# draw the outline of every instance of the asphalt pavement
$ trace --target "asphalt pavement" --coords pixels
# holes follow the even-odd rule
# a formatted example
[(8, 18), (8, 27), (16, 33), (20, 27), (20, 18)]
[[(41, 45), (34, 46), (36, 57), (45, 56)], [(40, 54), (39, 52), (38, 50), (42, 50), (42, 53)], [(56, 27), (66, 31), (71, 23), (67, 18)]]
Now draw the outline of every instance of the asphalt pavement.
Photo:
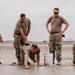
[[(75, 66), (72, 62), (73, 58), (72, 49), (72, 45), (63, 45), (62, 50), (62, 65), (58, 66), (57, 63), (56, 59), (55, 62), (55, 63), (53, 66), (52, 64), (50, 65), (37, 67), (37, 65), (31, 61), (30, 60), (31, 64), (30, 67), (32, 68), (30, 69), (24, 69), (24, 66), (15, 64), (16, 65), (12, 65), (13, 62), (16, 62), (17, 64), (17, 60), (15, 54), (15, 50), (12, 45), (8, 44), (6, 45), (2, 44), (0, 48), (0, 60), (2, 63), (0, 66), (0, 75), (75, 75)], [(48, 46), (46, 45), (39, 45), (39, 46), (41, 50), (41, 58), (40, 63), (44, 65), (44, 53), (49, 53)]]

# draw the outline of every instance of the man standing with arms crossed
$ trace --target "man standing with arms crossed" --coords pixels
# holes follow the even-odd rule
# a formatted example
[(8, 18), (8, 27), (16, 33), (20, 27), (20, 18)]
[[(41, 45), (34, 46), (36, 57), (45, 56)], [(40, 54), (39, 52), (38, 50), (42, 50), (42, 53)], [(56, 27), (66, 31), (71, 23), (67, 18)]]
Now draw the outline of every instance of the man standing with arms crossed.
[[(61, 41), (62, 43), (62, 34), (65, 32), (69, 25), (67, 21), (62, 17), (59, 15), (58, 16), (59, 12), (59, 8), (54, 8), (53, 13), (55, 14), (49, 18), (46, 24), (46, 28), (50, 36), (49, 39), (49, 47), (50, 53), (53, 53), (54, 54), (54, 58), (53, 59), (54, 61), (55, 57), (55, 51), (57, 56), (58, 57), (56, 57), (58, 62), (57, 65), (61, 65), (61, 59), (62, 61), (61, 53), (62, 49), (61, 51), (62, 45)], [(61, 31), (62, 27), (62, 24), (64, 23), (66, 25), (64, 29), (62, 30)], [(51, 23), (51, 28), (50, 29), (51, 29), (50, 31), (48, 25)], [(53, 61), (53, 63), (53, 64), (56, 62)]]
[(29, 19), (28, 20), (23, 12), (21, 15), (20, 13), (20, 19), (16, 24), (16, 26), (14, 32), (14, 47), (16, 51), (16, 56), (18, 61), (18, 65), (24, 64), (23, 63), (22, 59), (24, 59), (21, 57), (25, 56), (22, 54), (25, 54), (21, 51), (22, 49), (21, 48), (25, 43), (27, 46), (28, 42), (28, 41), (27, 37), (30, 31), (31, 27), (31, 25), (30, 27), (31, 23)]

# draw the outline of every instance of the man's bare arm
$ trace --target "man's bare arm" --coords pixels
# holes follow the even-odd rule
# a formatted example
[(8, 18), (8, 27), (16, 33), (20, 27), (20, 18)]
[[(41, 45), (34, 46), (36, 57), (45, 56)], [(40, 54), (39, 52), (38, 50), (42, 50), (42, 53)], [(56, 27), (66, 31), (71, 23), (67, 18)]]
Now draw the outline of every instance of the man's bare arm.
[(37, 66), (39, 66), (40, 58), (40, 54), (37, 54)]
[(48, 23), (46, 23), (46, 28), (48, 32), (49, 33), (50, 33), (49, 26), (48, 28)]
[(26, 43), (28, 43), (27, 37), (23, 32), (22, 28), (20, 28), (19, 31), (21, 35), (25, 42)]
[(69, 26), (69, 24), (70, 23), (66, 22), (66, 25), (63, 31), (60, 32), (61, 35), (66, 31)]
[(28, 27), (27, 34), (29, 34), (31, 29), (31, 27)]

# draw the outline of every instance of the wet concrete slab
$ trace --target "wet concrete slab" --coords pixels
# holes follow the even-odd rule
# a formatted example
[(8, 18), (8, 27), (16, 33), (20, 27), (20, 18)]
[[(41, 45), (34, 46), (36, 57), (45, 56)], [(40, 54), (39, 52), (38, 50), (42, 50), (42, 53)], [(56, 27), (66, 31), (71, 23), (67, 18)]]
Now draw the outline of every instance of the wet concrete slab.
[[(17, 60), (15, 56), (15, 49), (12, 47), (7, 46), (9, 47), (3, 47), (3, 45), (0, 51), (0, 60), (2, 63), (0, 66), (0, 75), (75, 75), (75, 65), (73, 65), (72, 60), (73, 59), (72, 56), (73, 56), (72, 53), (72, 46), (63, 46), (62, 55), (62, 65), (58, 66), (57, 64), (56, 66), (57, 62), (55, 59), (55, 64), (53, 65), (49, 65), (45, 66), (37, 67), (36, 64), (34, 64), (31, 60), (31, 66), (30, 64), (31, 69), (24, 69), (24, 66), (18, 65), (12, 65), (12, 62), (17, 62)], [(41, 59), (40, 63), (43, 64), (44, 64), (44, 53), (48, 53), (49, 51), (48, 50), (48, 46), (46, 46), (42, 45), (41, 47), (40, 45), (41, 51), (41, 58), (39, 59)]]

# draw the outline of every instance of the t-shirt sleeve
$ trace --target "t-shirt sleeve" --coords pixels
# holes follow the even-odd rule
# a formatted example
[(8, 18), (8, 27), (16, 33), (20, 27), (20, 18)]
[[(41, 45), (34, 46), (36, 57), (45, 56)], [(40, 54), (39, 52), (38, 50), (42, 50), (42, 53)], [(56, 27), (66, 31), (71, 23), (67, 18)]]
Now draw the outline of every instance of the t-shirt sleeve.
[(22, 28), (22, 25), (18, 23), (16, 25), (17, 30), (18, 29)]
[(40, 48), (38, 48), (37, 53), (38, 55), (40, 52)]
[(62, 23), (66, 24), (67, 21), (62, 17), (61, 16), (62, 22)]
[(47, 21), (46, 25), (47, 23), (48, 25), (51, 21), (52, 17), (50, 17)]
[(32, 26), (31, 25), (31, 22), (28, 18), (28, 27)]

